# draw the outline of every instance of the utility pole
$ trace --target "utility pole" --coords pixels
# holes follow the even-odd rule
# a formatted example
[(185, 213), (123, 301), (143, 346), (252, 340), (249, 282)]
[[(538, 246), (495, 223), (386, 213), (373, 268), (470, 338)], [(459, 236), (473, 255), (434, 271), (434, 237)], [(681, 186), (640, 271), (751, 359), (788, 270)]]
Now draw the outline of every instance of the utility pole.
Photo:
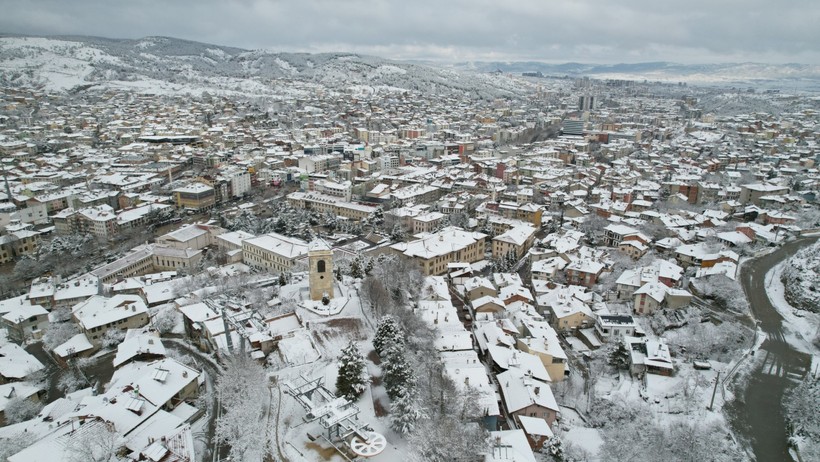
[(707, 408), (711, 411), (713, 409), (713, 405), (716, 393), (717, 387), (720, 381), (720, 371), (718, 371), (717, 374), (715, 381), (715, 385), (711, 399), (709, 408)]

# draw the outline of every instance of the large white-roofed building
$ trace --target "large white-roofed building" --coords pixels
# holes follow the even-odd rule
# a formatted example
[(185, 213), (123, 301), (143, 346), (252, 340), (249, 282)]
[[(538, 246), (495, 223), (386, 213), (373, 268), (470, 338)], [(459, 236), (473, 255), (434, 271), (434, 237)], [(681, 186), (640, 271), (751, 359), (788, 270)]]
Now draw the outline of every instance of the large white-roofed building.
[(271, 233), (242, 241), (243, 262), (252, 267), (277, 272), (289, 271), (295, 266), (298, 259), (307, 255), (308, 251), (308, 243), (300, 239), (281, 235), (276, 233)]
[(486, 234), (468, 231), (455, 227), (447, 227), (435, 233), (429, 234), (418, 234), (416, 240), (404, 243), (399, 243), (389, 246), (393, 251), (418, 262), (424, 275), (440, 275), (446, 273), (448, 263), (461, 262), (473, 263), (484, 259)]

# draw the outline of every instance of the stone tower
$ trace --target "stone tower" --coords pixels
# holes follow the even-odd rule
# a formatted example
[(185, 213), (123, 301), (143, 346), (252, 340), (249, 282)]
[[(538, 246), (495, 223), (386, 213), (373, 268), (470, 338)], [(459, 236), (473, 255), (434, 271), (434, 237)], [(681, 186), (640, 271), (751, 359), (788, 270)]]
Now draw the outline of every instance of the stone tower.
[(309, 278), (310, 296), (311, 300), (320, 300), (326, 295), (330, 298), (334, 297), (333, 288), (333, 273), (332, 252), (331, 247), (323, 240), (319, 238), (308, 244), (309, 272)]

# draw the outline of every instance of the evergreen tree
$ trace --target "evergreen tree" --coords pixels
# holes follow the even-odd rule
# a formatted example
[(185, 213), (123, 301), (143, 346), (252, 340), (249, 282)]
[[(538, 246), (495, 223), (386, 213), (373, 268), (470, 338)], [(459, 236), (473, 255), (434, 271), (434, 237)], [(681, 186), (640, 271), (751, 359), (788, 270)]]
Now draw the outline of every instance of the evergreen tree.
[(383, 356), (388, 347), (392, 345), (399, 345), (403, 344), (403, 334), (397, 321), (393, 316), (386, 315), (381, 318), (377, 325), (376, 333), (373, 341), (373, 345), (377, 353), (381, 356)]
[(414, 392), (416, 383), (412, 367), (405, 356), (402, 344), (392, 344), (387, 347), (383, 357), (382, 367), (383, 373), (383, 381), (388, 395), (392, 401), (402, 395)]
[(390, 411), (390, 424), (392, 429), (404, 435), (411, 433), (415, 430), (418, 421), (427, 418), (426, 412), (420, 403), (414, 388), (408, 388), (405, 392), (392, 400)]
[(393, 227), (390, 234), (390, 238), (395, 241), (402, 241), (406, 238), (406, 233), (404, 229), (400, 223), (396, 223)]
[(350, 276), (354, 278), (364, 278), (365, 274), (361, 259), (361, 256), (357, 255), (353, 260), (350, 265)]
[(355, 343), (352, 340), (341, 352), (339, 359), (341, 362), (336, 382), (337, 395), (341, 396), (350, 401), (355, 401), (364, 391), (368, 383), (368, 379), (366, 375), (365, 360), (363, 356)]
[(516, 255), (515, 251), (510, 250), (505, 256), (506, 260), (507, 260), (507, 264), (511, 270), (514, 268), (518, 261), (517, 255)]
[(368, 218), (370, 223), (375, 227), (381, 227), (384, 223), (384, 212), (382, 207), (378, 206), (370, 215)]

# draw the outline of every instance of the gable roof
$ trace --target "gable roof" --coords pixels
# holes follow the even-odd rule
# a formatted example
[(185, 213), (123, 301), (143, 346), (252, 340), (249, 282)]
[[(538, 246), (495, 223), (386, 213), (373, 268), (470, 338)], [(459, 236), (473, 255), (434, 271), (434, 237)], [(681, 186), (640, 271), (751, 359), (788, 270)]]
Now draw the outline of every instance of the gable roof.
[(497, 375), (497, 378), (502, 396), (509, 412), (513, 413), (533, 405), (548, 409), (555, 411), (559, 411), (559, 407), (547, 382), (536, 379), (517, 368), (512, 368)]
[(501, 369), (506, 370), (518, 370), (524, 375), (546, 382), (551, 380), (540, 358), (532, 354), (523, 352), (516, 349), (501, 347), (494, 345), (487, 345), (488, 352), (494, 364)]

